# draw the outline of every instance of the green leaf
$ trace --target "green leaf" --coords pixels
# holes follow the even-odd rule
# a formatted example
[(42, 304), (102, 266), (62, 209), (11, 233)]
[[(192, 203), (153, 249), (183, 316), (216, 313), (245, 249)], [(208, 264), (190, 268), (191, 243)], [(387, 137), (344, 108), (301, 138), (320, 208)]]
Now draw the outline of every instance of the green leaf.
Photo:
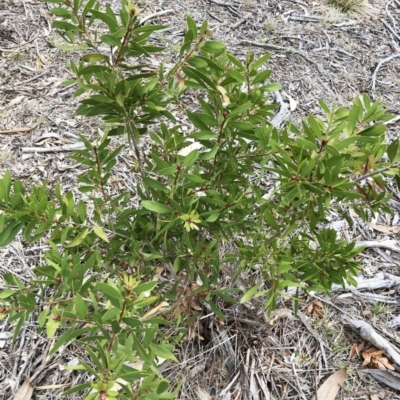
[(229, 120), (233, 117), (243, 113), (247, 111), (253, 107), (253, 103), (249, 102), (246, 103), (241, 106), (237, 107), (236, 107), (231, 111), (227, 119), (228, 120)]
[(117, 46), (117, 47), (121, 45), (121, 40), (113, 36), (114, 35), (105, 34), (100, 37), (101, 41), (106, 44), (110, 46)]
[(73, 31), (82, 32), (82, 30), (80, 27), (67, 22), (61, 21), (53, 21), (52, 24), (53, 27), (57, 29), (68, 31)]
[(271, 70), (265, 70), (256, 75), (257, 76), (253, 79), (252, 83), (253, 85), (264, 82), (265, 80), (269, 78), (272, 72)]
[(202, 26), (200, 28), (200, 35), (203, 35), (206, 31), (208, 27), (208, 22), (206, 19), (202, 24)]
[(192, 151), (183, 159), (182, 166), (183, 167), (188, 171), (198, 159), (200, 154), (198, 150), (196, 149)]
[(90, 10), (92, 14), (104, 22), (105, 22), (109, 29), (110, 33), (114, 33), (118, 31), (120, 28), (117, 22), (112, 18), (108, 15), (97, 10), (93, 9)]
[(258, 289), (260, 288), (261, 284), (258, 284), (249, 289), (242, 297), (240, 301), (241, 304), (246, 302), (253, 298)]
[(85, 301), (79, 293), (78, 292), (75, 296), (75, 306), (76, 312), (79, 318), (81, 319), (85, 319), (87, 315), (87, 306)]
[(49, 355), (54, 354), (62, 345), (67, 343), (71, 341), (73, 339), (84, 334), (89, 331), (89, 328), (76, 329), (75, 327), (70, 327), (67, 331), (63, 333), (53, 346), (52, 346), (50, 350)]
[(210, 307), (217, 317), (218, 317), (224, 321), (226, 320), (226, 318), (224, 314), (222, 312), (215, 304), (210, 298), (208, 301)]
[(246, 82), (246, 76), (243, 74), (233, 69), (228, 69), (227, 72), (229, 75), (231, 77), (236, 81), (240, 83), (242, 83)]
[(92, 191), (96, 189), (96, 187), (94, 186), (81, 186), (77, 189), (82, 193), (87, 193)]
[(204, 44), (201, 48), (201, 50), (207, 53), (218, 55), (223, 53), (225, 50), (226, 46), (222, 43), (218, 41), (208, 41), (204, 43)]
[(197, 38), (197, 29), (195, 21), (188, 15), (186, 19), (189, 30), (191, 31), (193, 36), (193, 40), (196, 40)]
[(24, 224), (23, 222), (13, 221), (0, 233), (0, 247), (4, 247), (11, 243), (17, 235), (23, 226)]
[(108, 58), (106, 55), (98, 53), (90, 53), (92, 54), (87, 54), (83, 56), (82, 56), (81, 60), (83, 61), (92, 62), (97, 62), (101, 60), (108, 59)]
[(81, 244), (86, 237), (88, 233), (89, 229), (88, 228), (84, 228), (69, 244), (65, 245), (66, 249), (67, 248), (75, 247)]
[[(68, 45), (56, 44), (56, 47), (64, 51), (69, 51), (86, 50), (91, 49), (91, 46), (87, 45)], [(75, 83), (75, 81), (64, 81), (67, 82)]]
[(149, 177), (143, 176), (142, 179), (148, 186), (154, 189), (159, 190), (164, 192), (168, 192), (169, 190), (165, 185), (158, 181), (154, 179)]
[(106, 311), (106, 312), (102, 317), (102, 321), (105, 322), (112, 319), (116, 319), (114, 318), (121, 313), (121, 310), (118, 308), (114, 307), (110, 309)]
[(219, 144), (216, 144), (210, 151), (202, 154), (201, 157), (204, 161), (207, 161), (211, 159), (215, 156), (219, 149)]
[(13, 296), (13, 295), (18, 293), (19, 292), (11, 289), (5, 289), (0, 291), (0, 299), (5, 299), (9, 297)]
[[(77, 385), (66, 391), (62, 393), (63, 396), (67, 396), (76, 392), (80, 391), (84, 391), (87, 389), (91, 388), (91, 383), (89, 382), (87, 383), (85, 383)], [(49, 0), (45, 0), (43, 1), (47, 1)]]
[(173, 211), (170, 207), (158, 202), (154, 201), (147, 200), (143, 200), (142, 202), (142, 206), (146, 209), (152, 211), (156, 213), (166, 214), (173, 213)]
[(71, 11), (68, 10), (64, 8), (60, 8), (56, 7), (50, 10), (51, 13), (55, 15), (60, 17), (65, 18), (71, 19), (72, 14)]
[(103, 229), (99, 226), (94, 226), (93, 229), (94, 233), (101, 239), (106, 242), (109, 243), (108, 237), (107, 236)]
[(278, 91), (282, 89), (282, 85), (278, 83), (270, 83), (272, 84), (268, 84), (260, 88), (260, 90), (267, 92), (271, 92)]
[(385, 125), (377, 124), (376, 124), (358, 133), (361, 136), (379, 136), (386, 132), (387, 128)]
[(135, 293), (139, 293), (150, 292), (157, 286), (157, 281), (151, 281), (149, 282), (148, 282), (141, 284), (133, 290)]
[(220, 212), (215, 212), (210, 215), (209, 216), (206, 220), (206, 221), (211, 223), (215, 222), (218, 218), (220, 214), (218, 213)]
[(201, 131), (199, 132), (198, 132), (188, 135), (187, 138), (193, 138), (199, 140), (207, 140), (214, 139), (218, 138), (218, 134), (211, 131)]
[(198, 69), (207, 67), (208, 63), (201, 58), (199, 57), (192, 57), (186, 62), (190, 65)]
[(256, 61), (252, 64), (252, 67), (256, 70), (257, 70), (270, 59), (270, 54), (266, 54), (261, 57)]
[(14, 344), (17, 338), (24, 323), (25, 323), (29, 316), (28, 311), (23, 311), (17, 314), (17, 315), (19, 319), (14, 329), (14, 332), (12, 340), (12, 344)]
[(60, 326), (61, 325), (61, 321), (59, 320), (53, 320), (50, 315), (50, 318), (47, 323), (46, 328), (47, 337), (50, 338), (52, 338), (55, 334), (57, 330)]
[(391, 163), (394, 163), (400, 160), (399, 143), (399, 139), (396, 139), (388, 146), (387, 150), (387, 154)]
[(160, 357), (161, 358), (178, 362), (176, 358), (167, 347), (171, 347), (172, 349), (172, 345), (165, 345), (167, 344), (161, 345), (153, 343), (149, 343), (151, 344), (149, 345), (152, 350), (154, 350), (156, 357)]
[(103, 293), (111, 300), (111, 299), (120, 301), (122, 297), (122, 295), (114, 288), (108, 284), (100, 282), (98, 282), (95, 287), (95, 289), (100, 291)]

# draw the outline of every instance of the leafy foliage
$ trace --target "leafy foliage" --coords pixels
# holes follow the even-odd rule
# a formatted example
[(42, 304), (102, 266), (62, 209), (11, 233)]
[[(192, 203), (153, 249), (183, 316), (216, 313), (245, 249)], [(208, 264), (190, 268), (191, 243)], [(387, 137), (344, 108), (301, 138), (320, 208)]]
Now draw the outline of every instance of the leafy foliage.
[[(308, 116), (300, 128), (290, 123), (278, 130), (268, 122), (276, 106), (269, 102), (269, 93), (279, 90), (281, 85), (267, 82), (272, 72), (264, 67), (269, 55), (256, 58), (251, 53), (242, 61), (229, 53), (223, 43), (213, 40), (206, 21), (200, 27), (188, 16), (188, 28), (175, 65), (167, 71), (162, 63), (156, 71), (145, 60), (153, 53), (162, 53), (162, 48), (149, 42), (150, 34), (166, 27), (140, 24), (138, 8), (123, 0), (119, 16), (108, 6), (103, 11), (95, 0), (46, 0), (59, 5), (51, 11), (59, 18), (52, 23), (67, 44), (59, 46), (64, 50), (86, 50), (79, 62), (69, 64), (76, 77), (64, 84), (75, 85), (80, 104), (77, 113), (89, 117), (101, 117), (110, 127), (98, 143), (92, 144), (82, 135), (85, 149), (75, 151), (73, 158), (86, 168), (78, 178), (80, 198), (72, 192), (46, 186), (25, 188), (23, 184), (6, 173), (0, 182), (0, 246), (7, 246), (21, 231), (23, 239), (30, 243), (45, 239), (49, 247), (43, 264), (34, 269), (35, 279), (26, 284), (10, 273), (3, 276), (8, 288), (0, 292), (0, 315), (15, 323), (15, 339), (31, 312), (37, 316), (39, 331), (56, 338), (51, 353), (72, 341), (85, 349), (88, 360), (69, 368), (89, 372), (94, 380), (70, 389), (66, 393), (86, 390), (86, 399), (166, 399), (175, 397), (180, 387), (172, 390), (157, 370), (161, 359), (177, 361), (172, 349), (186, 334), (177, 302), (181, 286), (200, 280), (202, 285), (191, 294), (200, 293), (218, 318), (226, 319), (218, 305), (219, 297), (230, 303), (250, 301), (253, 297), (265, 296), (265, 307), (274, 308), (277, 300), (291, 286), (299, 290), (328, 291), (333, 283), (353, 283), (359, 267), (356, 257), (362, 249), (340, 239), (335, 231), (326, 226), (328, 209), (334, 209), (350, 221), (347, 210), (352, 209), (365, 220), (378, 211), (388, 211), (384, 175), (399, 175), (399, 140), (386, 145), (384, 122), (391, 118), (379, 102), (372, 103), (366, 94), (357, 98), (351, 108), (330, 108), (321, 100), (321, 117)], [(136, 168), (132, 172), (137, 182), (136, 192), (127, 187), (120, 193), (112, 195), (110, 179), (124, 145), (114, 148), (113, 136), (125, 136), (134, 151)], [(237, 289), (220, 288), (221, 267), (234, 264), (235, 277), (244, 272), (256, 271), (263, 281), (249, 282), (249, 289), (238, 300)], [(179, 108), (193, 125), (193, 131), (186, 136), (181, 133), (169, 104)], [(187, 111), (181, 100), (186, 93), (197, 93), (198, 104), (194, 111)], [(151, 141), (151, 153), (144, 159), (139, 145), (144, 136)], [(157, 273), (159, 266), (166, 269), (171, 281), (162, 281)], [(165, 335), (163, 327), (172, 325), (174, 334)], [(264, 176), (274, 185), (263, 185)], [(232, 250), (224, 251), (226, 242)]]

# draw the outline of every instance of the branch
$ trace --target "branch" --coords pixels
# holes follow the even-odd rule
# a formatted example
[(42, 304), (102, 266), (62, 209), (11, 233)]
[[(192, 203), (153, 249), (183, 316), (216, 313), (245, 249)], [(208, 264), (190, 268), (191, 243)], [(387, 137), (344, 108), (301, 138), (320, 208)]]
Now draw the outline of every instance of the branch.
[(379, 170), (375, 170), (356, 179), (351, 182), (360, 182), (363, 180), (368, 178), (386, 171), (392, 168), (395, 168), (400, 166), (399, 162), (398, 164), (390, 165)]

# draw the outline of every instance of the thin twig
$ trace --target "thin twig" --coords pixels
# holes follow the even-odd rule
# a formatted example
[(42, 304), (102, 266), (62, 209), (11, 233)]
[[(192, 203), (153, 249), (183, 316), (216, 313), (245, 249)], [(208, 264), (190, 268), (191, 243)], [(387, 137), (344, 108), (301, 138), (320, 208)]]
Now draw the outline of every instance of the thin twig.
[(13, 86), (19, 86), (33, 81), (40, 78), (45, 75), (49, 73), (50, 71), (47, 70), (47, 71), (42, 72), (42, 73), (31, 78), (27, 80), (20, 82), (17, 83)]
[(142, 25), (146, 23), (149, 20), (156, 17), (175, 12), (173, 9), (166, 9), (168, 10), (164, 10), (157, 12), (156, 12), (147, 16), (140, 20), (140, 25)]
[(372, 76), (372, 91), (375, 91), (376, 77), (379, 70), (382, 66), (383, 64), (388, 62), (396, 58), (400, 57), (400, 53), (396, 53), (384, 59), (379, 62)]
[(22, 149), (22, 153), (46, 153), (55, 152), (53, 153), (60, 152), (73, 151), (73, 150), (85, 148), (83, 143), (72, 143), (74, 144), (70, 144), (59, 146), (44, 148), (46, 147), (23, 147)]
[(0, 48), (0, 51), (5, 52), (13, 52), (18, 48), (26, 45), (34, 41), (39, 36), (39, 32), (35, 37), (21, 44), (17, 45), (13, 47), (5, 48)]
[(381, 173), (386, 171), (392, 168), (395, 168), (400, 166), (400, 164), (393, 164), (395, 165), (390, 165), (381, 169), (372, 171), (369, 173), (362, 176), (361, 177), (354, 180), (351, 182), (359, 182), (363, 181), (363, 180)]
[(400, 37), (395, 31), (390, 24), (387, 23), (384, 19), (380, 19), (381, 21), (385, 26), (400, 43)]
[(11, 134), (24, 132), (28, 132), (34, 129), (38, 124), (35, 125), (31, 127), (21, 128), (16, 128), (8, 130), (0, 131), (0, 134)]

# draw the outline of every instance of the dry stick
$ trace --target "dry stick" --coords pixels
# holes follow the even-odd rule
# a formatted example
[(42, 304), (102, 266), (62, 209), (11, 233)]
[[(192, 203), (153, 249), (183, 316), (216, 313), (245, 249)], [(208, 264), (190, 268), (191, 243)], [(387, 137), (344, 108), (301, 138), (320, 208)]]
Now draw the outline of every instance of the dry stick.
[(239, 26), (245, 22), (246, 22), (246, 19), (242, 19), (240, 20), (233, 25), (232, 25), (231, 29), (234, 30), (239, 27)]
[(27, 41), (21, 44), (17, 45), (13, 47), (5, 48), (0, 48), (0, 51), (5, 52), (14, 52), (16, 49), (32, 42), (40, 35), (38, 33), (34, 38)]
[(221, 23), (223, 23), (223, 21), (215, 15), (209, 11), (207, 11), (207, 12), (210, 16), (216, 20)]
[(372, 76), (372, 91), (375, 91), (375, 86), (377, 73), (384, 63), (386, 63), (396, 58), (400, 57), (400, 53), (396, 53), (384, 59), (379, 62)]
[(297, 386), (297, 388), (300, 393), (299, 393), (300, 395), (303, 400), (307, 400), (307, 399), (304, 393), (298, 377), (297, 372), (295, 366), (295, 362), (294, 359), (291, 363), (292, 370), (294, 375)]
[(260, 43), (252, 41), (244, 40), (243, 40), (238, 43), (240, 44), (264, 48), (270, 50), (283, 51), (283, 52), (296, 54), (302, 57), (307, 61), (312, 64), (315, 65), (319, 72), (323, 73), (322, 72), (318, 64), (310, 59), (306, 54), (291, 47), (286, 47), (268, 44), (266, 43)]
[[(392, 168), (396, 168), (400, 166), (399, 164), (393, 164), (395, 165), (390, 165), (381, 169), (375, 170), (358, 178), (352, 181), (355, 182), (360, 182), (370, 177), (374, 176), (383, 172), (387, 171)], [(399, 55), (400, 57), (400, 52)]]
[(15, 133), (28, 132), (36, 128), (37, 124), (31, 127), (21, 128), (16, 128), (8, 130), (0, 131), (0, 134), (11, 134)]
[(49, 73), (51, 71), (44, 71), (44, 72), (27, 80), (20, 82), (17, 83), (13, 86), (19, 86), (33, 81), (40, 78), (41, 77)]
[(306, 22), (322, 22), (320, 21), (326, 22), (341, 23), (343, 20), (339, 18), (326, 18), (317, 16), (305, 15), (300, 15), (294, 14), (296, 15), (290, 15), (289, 18), (291, 20)]
[(385, 26), (393, 35), (393, 37), (394, 35), (399, 42), (400, 42), (400, 37), (395, 31), (384, 19), (380, 19), (380, 20)]
[[(333, 351), (324, 341), (320, 335), (316, 332), (315, 331), (308, 322), (304, 314), (299, 311), (298, 310), (297, 315), (300, 320), (306, 328), (308, 332), (328, 350)], [(328, 365), (325, 354), (322, 347), (322, 350), (323, 356), (325, 363), (325, 364), (328, 369)]]
[(64, 152), (84, 148), (84, 144), (82, 143), (72, 143), (74, 144), (69, 144), (65, 145), (46, 148), (42, 147), (24, 147), (21, 149), (23, 154), (24, 153), (41, 153), (60, 152)]
[(237, 6), (233, 5), (233, 4), (221, 2), (217, 0), (207, 0), (210, 1), (212, 3), (217, 4), (217, 5), (226, 7), (230, 12), (234, 14), (240, 18), (242, 18), (242, 16), (237, 10)]
[(155, 17), (160, 16), (171, 13), (172, 13), (176, 12), (172, 9), (168, 9), (166, 10), (160, 11), (149, 15), (140, 20), (140, 25), (144, 24), (145, 23), (149, 20)]

